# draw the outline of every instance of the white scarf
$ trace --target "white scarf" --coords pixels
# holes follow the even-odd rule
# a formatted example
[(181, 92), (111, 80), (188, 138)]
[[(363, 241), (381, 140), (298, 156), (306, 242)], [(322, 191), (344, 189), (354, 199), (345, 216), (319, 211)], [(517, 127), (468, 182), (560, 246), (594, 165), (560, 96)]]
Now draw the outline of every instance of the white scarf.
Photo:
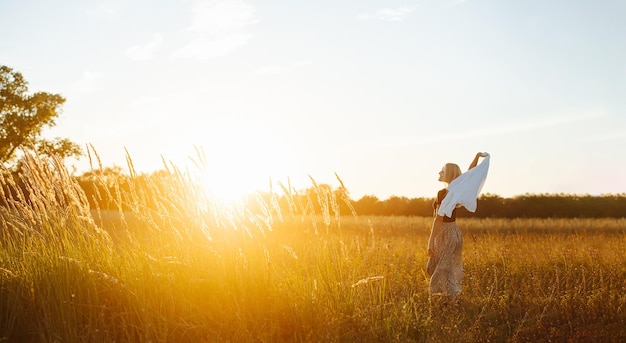
[(448, 192), (442, 201), (437, 213), (438, 215), (450, 217), (457, 204), (464, 206), (469, 212), (475, 212), (477, 205), (477, 198), (481, 191), (487, 177), (489, 166), (490, 155), (487, 155), (480, 164), (464, 173), (452, 181), (447, 188)]

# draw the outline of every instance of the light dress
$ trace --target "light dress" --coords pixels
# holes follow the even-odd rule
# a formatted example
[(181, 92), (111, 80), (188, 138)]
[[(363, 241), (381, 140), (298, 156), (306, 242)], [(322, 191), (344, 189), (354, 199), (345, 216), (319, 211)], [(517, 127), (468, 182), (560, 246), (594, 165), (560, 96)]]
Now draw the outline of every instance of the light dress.
[(462, 289), (463, 266), (462, 259), (462, 253), (463, 239), (459, 228), (456, 221), (444, 222), (444, 218), (440, 216), (436, 216), (433, 224), (428, 246), (429, 251), (434, 255), (428, 259), (427, 271), (430, 276), (429, 290), (432, 295), (447, 295), (453, 297), (459, 294)]

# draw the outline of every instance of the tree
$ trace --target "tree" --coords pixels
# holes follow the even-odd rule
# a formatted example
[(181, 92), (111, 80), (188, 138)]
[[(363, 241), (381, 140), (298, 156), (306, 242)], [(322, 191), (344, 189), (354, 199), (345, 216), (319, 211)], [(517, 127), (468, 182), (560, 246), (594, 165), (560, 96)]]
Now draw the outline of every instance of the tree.
[(56, 138), (52, 140), (48, 140), (41, 137), (42, 131), (45, 127), (53, 127), (61, 111), (60, 107), (66, 101), (61, 95), (42, 92), (37, 92), (32, 95), (28, 93), (28, 85), (21, 73), (17, 72), (3, 64), (0, 68), (0, 163), (12, 162), (17, 156), (19, 150), (31, 150), (43, 155), (55, 155), (63, 158), (82, 155), (80, 147), (66, 138)]

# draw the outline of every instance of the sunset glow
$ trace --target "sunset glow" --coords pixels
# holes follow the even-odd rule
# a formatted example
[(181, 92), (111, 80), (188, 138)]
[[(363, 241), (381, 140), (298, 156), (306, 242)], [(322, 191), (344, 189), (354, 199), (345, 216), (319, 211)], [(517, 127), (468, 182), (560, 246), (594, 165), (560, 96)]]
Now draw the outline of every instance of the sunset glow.
[[(355, 199), (370, 193), (379, 196), (432, 196), (440, 186), (435, 175), (445, 162), (467, 166), (477, 151), (489, 151), (494, 159), (484, 192), (510, 196), (527, 193), (559, 193), (598, 194), (626, 192), (626, 183), (620, 172), (626, 169), (626, 160), (617, 158), (626, 142), (626, 105), (622, 97), (626, 76), (626, 47), (620, 39), (626, 34), (625, 5), (617, 0), (600, 3), (577, 1), (550, 3), (529, 0), (518, 4), (471, 1), (374, 2), (350, 1), (288, 4), (280, 1), (196, 0), (183, 2), (103, 1), (62, 4), (32, 0), (24, 2), (4, 1), (0, 7), (0, 47), (0, 62), (23, 73), (32, 91), (58, 92), (68, 99), (54, 128), (45, 133), (48, 137), (67, 137), (81, 145), (93, 144), (105, 165), (124, 165), (126, 148), (132, 156), (137, 169), (148, 172), (160, 168), (160, 155), (185, 168), (197, 145), (205, 149), (216, 193), (240, 193), (268, 185), (268, 179), (292, 180), (296, 188), (308, 187), (308, 174), (323, 182), (331, 182), (335, 171), (343, 177)], [(82, 160), (67, 162), (83, 172), (88, 164)], [(567, 173), (545, 172), (567, 168)], [(55, 51), (43, 56), (40, 51)]]

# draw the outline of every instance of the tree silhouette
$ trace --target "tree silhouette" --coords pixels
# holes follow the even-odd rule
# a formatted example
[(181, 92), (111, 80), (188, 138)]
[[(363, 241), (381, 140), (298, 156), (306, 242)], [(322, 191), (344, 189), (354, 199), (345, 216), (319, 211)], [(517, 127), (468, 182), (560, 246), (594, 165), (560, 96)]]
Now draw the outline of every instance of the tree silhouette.
[(78, 145), (65, 138), (56, 138), (52, 140), (47, 140), (41, 137), (42, 130), (46, 127), (53, 127), (56, 119), (60, 113), (60, 107), (66, 101), (61, 95), (42, 92), (37, 92), (31, 95), (28, 91), (28, 85), (21, 73), (3, 65), (0, 69), (0, 163), (10, 162), (14, 160), (19, 150), (32, 150), (42, 155), (55, 155), (61, 158), (80, 155), (81, 151)]

